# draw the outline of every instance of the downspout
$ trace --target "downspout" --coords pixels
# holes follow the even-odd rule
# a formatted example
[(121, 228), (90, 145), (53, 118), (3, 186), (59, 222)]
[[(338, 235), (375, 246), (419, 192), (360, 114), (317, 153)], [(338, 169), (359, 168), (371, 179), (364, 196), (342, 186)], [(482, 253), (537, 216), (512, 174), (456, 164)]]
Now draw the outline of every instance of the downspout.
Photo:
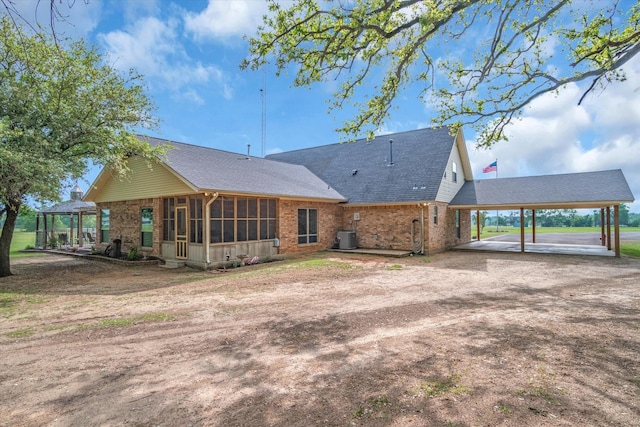
[(420, 204), (421, 210), (421, 255), (425, 254), (425, 234), (424, 225), (425, 227), (424, 218), (424, 207), (429, 205), (426, 203), (422, 203)]
[(205, 240), (206, 263), (209, 264), (211, 263), (210, 256), (210, 206), (218, 197), (220, 193), (216, 192), (212, 194), (212, 199), (207, 202), (205, 208), (205, 237), (204, 242)]

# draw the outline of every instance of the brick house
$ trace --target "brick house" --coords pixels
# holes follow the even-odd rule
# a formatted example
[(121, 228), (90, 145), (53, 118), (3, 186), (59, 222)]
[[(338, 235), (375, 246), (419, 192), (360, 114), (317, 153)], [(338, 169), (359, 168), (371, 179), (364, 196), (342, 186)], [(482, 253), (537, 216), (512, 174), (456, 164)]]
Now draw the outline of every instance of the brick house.
[(472, 240), (471, 211), (483, 209), (521, 209), (572, 208), (613, 208), (616, 213), (620, 203), (634, 200), (621, 171), (590, 172), (578, 174), (474, 181), (462, 130), (452, 135), (449, 128), (442, 127), (403, 132), (350, 143), (333, 144), (276, 154), (261, 158), (198, 146), (140, 136), (152, 145), (165, 144), (172, 146), (166, 157), (151, 166), (137, 157), (129, 160), (130, 173), (123, 181), (103, 169), (83, 199), (96, 204), (97, 247), (102, 248), (119, 238), (124, 252), (135, 246), (145, 254), (161, 257), (170, 265), (186, 264), (206, 268), (243, 257), (267, 257), (325, 250), (332, 247), (404, 250), (419, 254), (432, 254)]
[[(171, 262), (206, 268), (242, 255), (264, 257), (325, 250), (335, 245), (339, 231), (352, 230), (358, 247), (406, 250), (426, 254), (440, 251), (470, 239), (470, 211), (449, 210), (447, 205), (466, 181), (472, 179), (470, 167), (462, 133), (452, 136), (447, 128), (420, 130), (379, 137), (371, 141), (329, 145), (313, 149), (270, 156), (263, 158), (148, 137), (141, 137), (152, 145), (167, 144), (172, 147), (165, 158), (151, 166), (137, 157), (129, 160), (130, 174), (124, 179), (119, 179), (105, 169), (99, 175), (83, 199), (97, 204), (97, 247), (102, 250), (115, 239), (120, 239), (124, 253), (134, 246), (143, 253), (160, 257)], [(301, 157), (296, 163), (294, 156), (308, 153), (319, 163), (306, 165)], [(326, 164), (324, 177), (316, 170), (320, 162)]]

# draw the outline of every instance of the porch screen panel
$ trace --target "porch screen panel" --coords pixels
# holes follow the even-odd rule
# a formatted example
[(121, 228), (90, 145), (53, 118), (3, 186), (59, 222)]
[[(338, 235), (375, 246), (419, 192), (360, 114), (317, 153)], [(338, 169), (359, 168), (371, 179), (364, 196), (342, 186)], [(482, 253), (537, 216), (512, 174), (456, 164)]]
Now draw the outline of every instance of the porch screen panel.
[(165, 198), (163, 201), (163, 241), (174, 241), (175, 229), (175, 198)]
[(259, 203), (260, 211), (260, 240), (275, 239), (276, 211), (276, 199), (260, 199), (260, 205)]
[(218, 243), (222, 242), (222, 197), (218, 197), (210, 206), (210, 243)]
[(191, 197), (190, 200), (190, 243), (203, 243), (203, 199), (199, 197)]
[(223, 197), (223, 242), (235, 242), (235, 199), (232, 197)]
[(248, 212), (247, 207), (248, 200), (245, 198), (237, 198), (237, 234), (236, 241), (247, 241), (248, 236), (247, 227), (248, 222), (247, 221)]
[(258, 240), (258, 199), (254, 198), (248, 199), (247, 214), (247, 222), (248, 240), (253, 241)]

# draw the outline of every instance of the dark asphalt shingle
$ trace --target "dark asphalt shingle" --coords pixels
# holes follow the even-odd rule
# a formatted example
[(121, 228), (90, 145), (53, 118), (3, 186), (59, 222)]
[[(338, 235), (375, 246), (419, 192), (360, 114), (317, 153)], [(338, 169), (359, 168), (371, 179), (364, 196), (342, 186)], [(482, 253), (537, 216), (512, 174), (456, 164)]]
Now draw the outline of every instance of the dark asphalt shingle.
[[(450, 134), (449, 127), (424, 129), (379, 136), (372, 140), (359, 140), (355, 142), (326, 145), (266, 156), (268, 159), (303, 165), (334, 188), (341, 194), (349, 199), (349, 203), (390, 203), (435, 200), (446, 166), (454, 145), (455, 137)], [(393, 139), (392, 150), (393, 165), (390, 167), (390, 139)]]

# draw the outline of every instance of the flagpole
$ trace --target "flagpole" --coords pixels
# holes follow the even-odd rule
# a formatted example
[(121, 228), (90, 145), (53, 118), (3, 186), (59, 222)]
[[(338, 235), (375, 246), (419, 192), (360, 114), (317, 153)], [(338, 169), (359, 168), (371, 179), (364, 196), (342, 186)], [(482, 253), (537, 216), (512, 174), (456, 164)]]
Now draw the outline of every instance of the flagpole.
[[(497, 209), (496, 214), (496, 222), (497, 226), (496, 231), (499, 232), (499, 212)], [(496, 167), (495, 172), (496, 170), (496, 180), (498, 177), (498, 167), (497, 158), (495, 161)]]

